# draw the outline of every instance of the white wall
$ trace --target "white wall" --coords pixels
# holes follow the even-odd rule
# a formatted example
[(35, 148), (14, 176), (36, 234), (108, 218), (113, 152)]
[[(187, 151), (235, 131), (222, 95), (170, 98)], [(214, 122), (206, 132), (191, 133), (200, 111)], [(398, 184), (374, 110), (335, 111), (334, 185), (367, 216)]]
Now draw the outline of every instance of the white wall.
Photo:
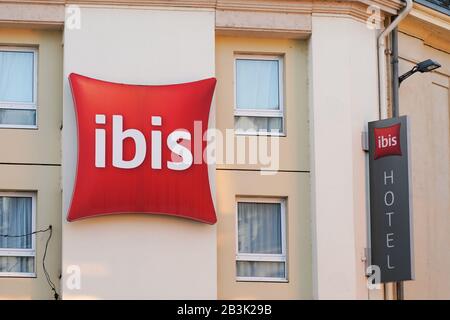
[(311, 200), (313, 223), (313, 269), (314, 297), (320, 299), (367, 299), (369, 294), (365, 283), (363, 255), (367, 237), (366, 227), (367, 201), (367, 155), (361, 150), (361, 132), (367, 129), (367, 121), (378, 120), (376, 38), (376, 31), (368, 29), (364, 23), (343, 17), (320, 16), (312, 15), (312, 34), (310, 42), (310, 102), (311, 174)]
[[(115, 82), (142, 84), (161, 84), (185, 82), (214, 76), (214, 11), (151, 10), (143, 8), (115, 8), (81, 7), (81, 29), (65, 29), (64, 36), (64, 49), (63, 164), (62, 168), (63, 178), (63, 266), (62, 293), (64, 299), (88, 298), (97, 299), (135, 298), (156, 299), (215, 299), (217, 294), (216, 255), (216, 227), (175, 217), (126, 215), (100, 217), (69, 223), (65, 220), (73, 188), (77, 149), (75, 116), (67, 76), (72, 72)], [(81, 289), (72, 291), (66, 284), (71, 279), (67, 273), (67, 268), (72, 265), (79, 266), (81, 271)]]

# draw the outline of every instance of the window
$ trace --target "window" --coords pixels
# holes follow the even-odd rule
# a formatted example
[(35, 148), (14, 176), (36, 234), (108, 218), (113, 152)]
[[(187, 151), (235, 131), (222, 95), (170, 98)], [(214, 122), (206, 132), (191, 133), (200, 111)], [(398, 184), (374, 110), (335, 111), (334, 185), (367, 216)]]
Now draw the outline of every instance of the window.
[(20, 48), (0, 47), (0, 128), (37, 128), (37, 112), (36, 108), (37, 100), (36, 84), (37, 74), (37, 50), (30, 48)]
[(236, 262), (237, 280), (248, 281), (287, 281), (286, 257), (284, 200), (266, 201), (239, 200), (237, 204), (237, 249)]
[[(36, 205), (35, 194), (31, 193), (0, 193), (0, 235), (26, 235), (35, 231), (35, 210)], [(8, 237), (0, 236), (0, 276), (8, 276), (31, 277), (35, 276), (35, 234), (22, 237)]]
[(235, 129), (237, 134), (263, 134), (282, 135), (284, 131), (283, 110), (283, 61), (282, 57), (274, 56), (237, 56), (235, 60), (235, 113), (234, 111)]

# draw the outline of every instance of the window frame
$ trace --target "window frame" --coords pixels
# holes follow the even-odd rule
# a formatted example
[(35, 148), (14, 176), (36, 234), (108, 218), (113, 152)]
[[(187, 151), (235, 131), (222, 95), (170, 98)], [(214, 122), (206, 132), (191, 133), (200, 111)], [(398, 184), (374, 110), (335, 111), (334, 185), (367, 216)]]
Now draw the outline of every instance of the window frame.
[[(32, 244), (30, 249), (3, 248), (0, 248), (0, 257), (30, 257), (34, 258), (34, 269), (33, 267), (34, 272), (30, 273), (22, 272), (0, 272), (0, 278), (5, 277), (36, 278), (36, 269), (37, 265), (36, 256), (36, 234), (32, 234)], [(0, 197), (27, 197), (32, 199), (32, 207), (31, 211), (32, 217), (32, 226), (31, 233), (36, 231), (36, 192), (4, 192), (0, 191)]]
[[(263, 131), (243, 130), (234, 128), (235, 135), (254, 136), (286, 136), (285, 121), (285, 117), (284, 112), (285, 108), (284, 75), (284, 64), (285, 54), (253, 54), (235, 53), (234, 58), (234, 108), (233, 121), (237, 117), (258, 117), (277, 118), (281, 118), (282, 128), (280, 132), (273, 133), (269, 131)], [(262, 60), (269, 61), (278, 61), (278, 80), (279, 110), (244, 109), (238, 108), (237, 101), (237, 60), (254, 60), (258, 61)]]
[(24, 110), (28, 110), (35, 111), (35, 124), (33, 125), (4, 124), (0, 124), (0, 129), (4, 128), (9, 129), (38, 129), (38, 108), (37, 104), (38, 98), (38, 88), (37, 84), (38, 78), (38, 48), (29, 47), (23, 46), (25, 47), (0, 46), (0, 51), (9, 52), (22, 52), (33, 53), (33, 102), (18, 102), (0, 101), (0, 109)]
[[(252, 198), (238, 197), (235, 202), (236, 207), (235, 236), (235, 271), (236, 281), (241, 282), (281, 282), (283, 283), (288, 282), (288, 272), (287, 249), (287, 236), (286, 213), (286, 198)], [(267, 203), (280, 204), (281, 224), (281, 230), (282, 252), (281, 254), (263, 254), (239, 253), (239, 217), (238, 204), (241, 203)], [(284, 278), (264, 277), (242, 277), (237, 275), (237, 261), (273, 262), (284, 262), (285, 274)]]

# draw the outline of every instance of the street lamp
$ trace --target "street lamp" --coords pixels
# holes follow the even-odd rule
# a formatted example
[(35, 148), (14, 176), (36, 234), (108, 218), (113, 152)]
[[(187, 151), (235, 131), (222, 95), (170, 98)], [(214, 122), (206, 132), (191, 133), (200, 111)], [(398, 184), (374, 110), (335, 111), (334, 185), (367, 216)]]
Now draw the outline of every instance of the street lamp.
[(427, 59), (427, 60), (420, 62), (409, 71), (399, 77), (399, 85), (400, 85), (402, 81), (409, 77), (413, 74), (417, 72), (423, 73), (428, 72), (429, 72), (438, 68), (442, 66), (439, 63), (434, 61), (430, 59)]

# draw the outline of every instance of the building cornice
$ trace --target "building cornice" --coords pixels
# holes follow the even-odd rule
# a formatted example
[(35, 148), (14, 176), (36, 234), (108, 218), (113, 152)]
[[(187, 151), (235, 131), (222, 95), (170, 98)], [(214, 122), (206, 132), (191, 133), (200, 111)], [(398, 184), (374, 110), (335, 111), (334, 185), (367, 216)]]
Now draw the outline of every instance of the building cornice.
[(450, 29), (450, 16), (420, 4), (415, 3), (412, 10), (410, 14), (413, 17), (425, 22), (436, 25), (436, 27), (449, 31)]
[(401, 0), (349, 0), (345, 1), (341, 0), (334, 1), (324, 0), (0, 0), (0, 3), (23, 4), (66, 5), (64, 4), (114, 5), (137, 6), (183, 7), (210, 8), (215, 9), (215, 8), (232, 10), (263, 11), (291, 13), (302, 13), (311, 12), (315, 6), (329, 6), (332, 8), (338, 6), (358, 3), (366, 6), (377, 6), (383, 11), (390, 14), (395, 14), (403, 5)]
[(436, 48), (445, 52), (450, 53), (450, 44), (448, 40), (450, 37), (450, 17), (442, 13), (419, 4), (415, 3), (410, 14), (399, 26), (399, 30), (407, 34), (420, 39), (426, 44), (432, 47)]
[[(54, 3), (37, 3), (33, 4), (29, 3), (19, 3), (18, 1), (12, 2), (8, 1), (0, 1), (0, 26), (26, 27), (33, 28), (62, 28), (65, 16), (65, 8), (63, 3), (56, 4)], [(58, 3), (58, 0), (54, 1)]]
[[(62, 27), (64, 23), (64, 7), (71, 4), (82, 5), (121, 6), (178, 8), (195, 8), (215, 10), (222, 18), (227, 15), (230, 17), (238, 15), (248, 17), (250, 13), (255, 16), (257, 21), (261, 17), (261, 13), (274, 14), (275, 18), (282, 14), (298, 15), (298, 17), (304, 17), (319, 14), (337, 16), (346, 16), (357, 20), (364, 21), (373, 13), (367, 8), (372, 5), (380, 9), (382, 16), (396, 14), (403, 5), (401, 0), (269, 0), (0, 0), (0, 23), (39, 24), (53, 26), (58, 24)], [(274, 32), (285, 32), (289, 34), (295, 34), (295, 26), (291, 24), (289, 28), (284, 31), (285, 22), (281, 21), (279, 31), (276, 24), (272, 25), (261, 26), (262, 30), (267, 31), (272, 28)], [(311, 31), (302, 29), (297, 32), (303, 35)], [(219, 24), (216, 28), (220, 30), (229, 26)], [(247, 25), (248, 29), (258, 30), (257, 26)], [(309, 23), (302, 22), (299, 26), (303, 28)], [(239, 29), (238, 24), (234, 28)], [(243, 29), (247, 27), (244, 24)]]

